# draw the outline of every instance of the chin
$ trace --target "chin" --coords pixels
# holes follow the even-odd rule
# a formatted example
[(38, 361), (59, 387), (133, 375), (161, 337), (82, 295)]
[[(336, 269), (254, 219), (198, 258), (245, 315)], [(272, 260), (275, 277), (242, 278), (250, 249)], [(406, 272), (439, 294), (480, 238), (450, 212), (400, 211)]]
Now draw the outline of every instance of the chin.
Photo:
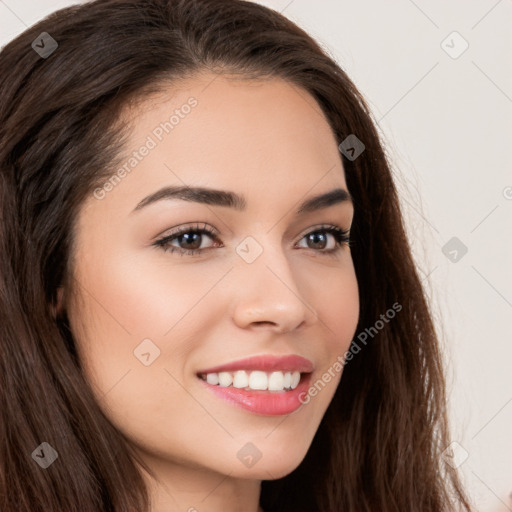
[[(252, 467), (240, 468), (237, 475), (240, 478), (244, 478), (262, 480), (276, 480), (285, 477), (294, 471), (300, 464), (303, 460), (307, 452), (308, 447), (298, 449), (297, 445), (290, 444), (285, 454), (282, 447), (280, 450), (273, 450), (269, 447), (264, 450), (260, 459), (253, 463)], [(231, 466), (230, 471), (234, 470)]]

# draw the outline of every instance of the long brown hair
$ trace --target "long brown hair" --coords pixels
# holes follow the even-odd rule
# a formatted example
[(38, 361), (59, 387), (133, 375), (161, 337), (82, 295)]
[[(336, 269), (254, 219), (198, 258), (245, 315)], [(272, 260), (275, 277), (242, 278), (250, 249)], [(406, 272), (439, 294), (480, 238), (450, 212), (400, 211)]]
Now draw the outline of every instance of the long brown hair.
[[(373, 332), (364, 345), (354, 339), (360, 350), (346, 365), (339, 386), (304, 460), (294, 472), (279, 480), (262, 482), (261, 503), (266, 512), (306, 511), (383, 512), (442, 512), (456, 506), (465, 511), (472, 510), (458, 475), (442, 454), (450, 443), (442, 360), (428, 304), (406, 239), (397, 194), (384, 151), (365, 101), (345, 73), (308, 34), (277, 12), (250, 2), (238, 0), (100, 0), (60, 10), (33, 26), (4, 47), (0, 54), (0, 191), (1, 197), (0, 262), (0, 511), (5, 512), (79, 511), (84, 512), (128, 512), (149, 510), (149, 496), (128, 444), (99, 408), (82, 373), (66, 314), (54, 316), (57, 287), (72, 281), (73, 227), (81, 202), (111, 175), (127, 134), (119, 124), (122, 108), (146, 95), (203, 70), (234, 73), (244, 77), (280, 77), (310, 93), (320, 105), (339, 143), (353, 133), (366, 147), (357, 159), (340, 154), (355, 207), (351, 249), (360, 291), (360, 315), (357, 332)], [(33, 453), (44, 441), (56, 450), (60, 461), (43, 470), (33, 459)], [(42, 56), (31, 45), (45, 31), (59, 44), (51, 54)], [(375, 329), (376, 321), (397, 302), (402, 308), (383, 328)]]

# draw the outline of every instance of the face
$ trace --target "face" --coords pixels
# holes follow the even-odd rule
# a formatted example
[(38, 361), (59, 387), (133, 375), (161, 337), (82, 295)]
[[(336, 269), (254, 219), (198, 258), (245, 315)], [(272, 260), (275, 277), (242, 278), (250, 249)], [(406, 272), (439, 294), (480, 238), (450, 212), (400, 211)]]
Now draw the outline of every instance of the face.
[(65, 302), (84, 370), (103, 411), (150, 465), (181, 473), (188, 468), (248, 479), (276, 479), (290, 473), (303, 459), (341, 378), (339, 359), (349, 347), (359, 316), (358, 290), (350, 249), (342, 232), (350, 230), (354, 210), (347, 188), (337, 142), (317, 103), (305, 91), (280, 80), (244, 81), (231, 77), (202, 75), (172, 86), (127, 113), (133, 127), (125, 159), (116, 175), (87, 199), (80, 210), (75, 229), (73, 290), (67, 290)]

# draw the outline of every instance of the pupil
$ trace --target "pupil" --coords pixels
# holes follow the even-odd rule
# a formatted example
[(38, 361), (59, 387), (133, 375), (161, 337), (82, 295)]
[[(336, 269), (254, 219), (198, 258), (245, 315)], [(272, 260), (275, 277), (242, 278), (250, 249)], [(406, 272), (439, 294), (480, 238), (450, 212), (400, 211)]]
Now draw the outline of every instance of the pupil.
[[(319, 243), (323, 246), (319, 248), (325, 248), (325, 235), (323, 234), (317, 233), (313, 233), (309, 235), (309, 240), (316, 244)], [(317, 248), (319, 247), (314, 247)]]
[[(191, 249), (195, 249), (199, 248), (201, 244), (200, 241), (201, 235), (198, 233), (187, 233), (189, 234), (185, 234), (181, 235), (181, 238), (186, 240), (186, 242), (189, 246), (188, 248)], [(192, 237), (196, 237), (195, 241), (192, 240)], [(192, 244), (193, 247), (191, 247)]]

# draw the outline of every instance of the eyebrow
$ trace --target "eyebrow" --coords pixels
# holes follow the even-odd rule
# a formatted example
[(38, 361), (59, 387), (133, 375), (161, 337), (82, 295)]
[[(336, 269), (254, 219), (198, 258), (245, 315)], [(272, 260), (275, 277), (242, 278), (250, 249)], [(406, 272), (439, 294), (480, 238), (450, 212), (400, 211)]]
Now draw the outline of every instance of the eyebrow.
[[(163, 188), (141, 200), (134, 209), (132, 213), (158, 201), (175, 199), (217, 206), (232, 208), (239, 211), (245, 211), (247, 203), (244, 197), (233, 192), (202, 187), (170, 186)], [(347, 190), (341, 188), (337, 188), (330, 191), (307, 199), (300, 205), (296, 213), (299, 214), (308, 213), (329, 207), (338, 204), (348, 202), (353, 203), (352, 198)]]

